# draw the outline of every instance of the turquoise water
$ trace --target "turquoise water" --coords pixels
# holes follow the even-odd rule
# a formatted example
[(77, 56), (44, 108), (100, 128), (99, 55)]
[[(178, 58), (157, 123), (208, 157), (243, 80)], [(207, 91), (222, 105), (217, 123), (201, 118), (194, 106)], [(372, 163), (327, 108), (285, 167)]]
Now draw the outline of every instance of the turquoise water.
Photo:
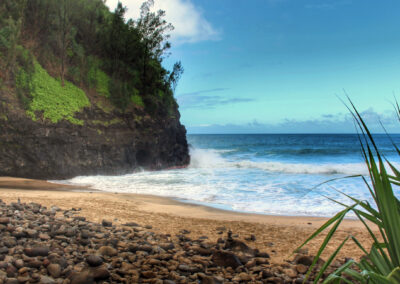
[[(119, 192), (141, 193), (172, 197), (182, 200), (235, 211), (298, 216), (330, 216), (342, 208), (325, 197), (330, 197), (345, 203), (350, 202), (335, 190), (340, 190), (357, 198), (370, 200), (367, 188), (361, 178), (341, 179), (316, 187), (320, 183), (333, 179), (358, 174), (367, 175), (368, 173), (363, 161), (357, 135), (339, 134), (292, 134), (261, 134), (259, 135), (187, 135), (190, 144), (191, 162), (189, 168), (154, 172), (144, 171), (121, 176), (84, 176), (71, 179), (67, 183), (79, 185), (89, 185), (99, 190)], [(385, 157), (400, 165), (399, 159), (386, 135), (376, 135), (375, 139)], [(400, 135), (392, 135), (394, 142), (400, 145)]]

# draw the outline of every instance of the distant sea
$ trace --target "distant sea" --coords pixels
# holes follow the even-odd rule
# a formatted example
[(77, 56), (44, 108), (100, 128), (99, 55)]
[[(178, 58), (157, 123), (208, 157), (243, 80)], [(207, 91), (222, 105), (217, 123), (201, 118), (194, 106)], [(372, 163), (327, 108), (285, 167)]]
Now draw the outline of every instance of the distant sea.
[[(212, 207), (243, 212), (297, 216), (330, 216), (340, 210), (341, 206), (330, 201), (327, 197), (349, 204), (349, 200), (335, 190), (339, 190), (360, 199), (370, 200), (367, 188), (361, 178), (352, 178), (340, 179), (318, 186), (317, 185), (329, 180), (354, 175), (367, 175), (368, 172), (363, 160), (357, 135), (344, 134), (253, 134), (251, 135), (187, 135), (190, 145), (191, 163), (188, 168), (153, 172), (143, 171), (121, 176), (81, 176), (62, 182), (77, 185), (88, 185), (96, 189), (111, 192), (148, 194), (171, 197), (182, 201), (207, 205)], [(400, 161), (387, 135), (375, 135), (376, 141), (386, 158), (398, 165)], [(390, 135), (395, 143), (400, 145), (400, 135)]]

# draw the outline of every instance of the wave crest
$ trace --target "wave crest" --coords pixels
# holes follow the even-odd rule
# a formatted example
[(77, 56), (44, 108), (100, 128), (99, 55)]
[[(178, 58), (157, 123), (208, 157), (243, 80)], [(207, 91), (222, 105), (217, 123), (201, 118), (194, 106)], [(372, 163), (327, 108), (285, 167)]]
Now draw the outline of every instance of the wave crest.
[(224, 153), (231, 150), (225, 150), (223, 151), (211, 149), (191, 149), (191, 161), (190, 168), (206, 168), (210, 169), (227, 168), (259, 169), (268, 172), (291, 174), (309, 174), (332, 175), (340, 174), (347, 175), (356, 175), (358, 174), (367, 175), (368, 171), (364, 163), (326, 163), (322, 164), (302, 163), (289, 163), (273, 161), (269, 162), (265, 161), (253, 161), (249, 160), (231, 161), (221, 156), (220, 153)]

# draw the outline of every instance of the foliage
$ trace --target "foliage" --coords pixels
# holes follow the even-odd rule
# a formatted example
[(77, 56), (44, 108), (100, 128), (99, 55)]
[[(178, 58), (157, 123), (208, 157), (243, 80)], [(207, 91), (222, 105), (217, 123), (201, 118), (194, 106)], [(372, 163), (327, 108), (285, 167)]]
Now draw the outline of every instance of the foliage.
[(109, 76), (99, 68), (94, 66), (89, 70), (88, 75), (88, 79), (90, 83), (90, 86), (95, 87), (96, 92), (101, 95), (107, 97), (105, 98), (110, 98), (110, 92), (109, 88), (110, 80)]
[(29, 105), (27, 112), (27, 114), (35, 120), (37, 119), (36, 112), (43, 112), (43, 119), (49, 119), (51, 122), (56, 123), (63, 119), (65, 119), (72, 123), (82, 125), (84, 121), (74, 118), (75, 113), (90, 105), (89, 101), (85, 93), (80, 89), (68, 81), (62, 86), (62, 82), (51, 77), (37, 62), (34, 64), (35, 70), (32, 76), (32, 79), (29, 83), (29, 88), (31, 92), (32, 100)]
[(32, 75), (34, 71), (34, 59), (30, 52), (21, 46), (16, 47), (17, 52), (18, 70), (15, 75), (15, 83), (18, 97), (24, 109), (27, 109), (31, 100), (30, 87), (30, 82), (32, 79)]
[[(354, 236), (348, 236), (331, 256), (319, 272), (313, 283), (317, 283), (342, 247), (348, 240), (352, 240), (365, 255), (359, 262), (350, 260), (327, 278), (323, 283), (358, 283), (393, 284), (400, 283), (400, 202), (396, 197), (393, 191), (393, 186), (400, 186), (400, 171), (391, 163), (382, 156), (367, 126), (358, 111), (350, 101), (352, 109), (349, 108), (361, 132), (359, 136), (363, 154), (369, 173), (372, 186), (362, 177), (374, 201), (375, 206), (365, 201), (346, 195), (354, 203), (350, 206), (340, 203), (345, 209), (338, 213), (324, 224), (299, 247), (300, 248), (332, 225), (315, 258), (309, 270), (307, 278), (315, 265), (319, 257), (326, 247), (340, 224), (347, 213), (354, 212), (357, 217), (367, 229), (373, 241), (372, 247), (368, 252)], [(400, 107), (396, 104), (396, 108), (400, 120)], [(389, 174), (386, 167), (385, 162), (394, 174)], [(372, 225), (377, 227), (380, 233), (373, 231)], [(400, 149), (393, 143), (396, 150), (400, 156)]]
[(140, 95), (136, 92), (131, 96), (131, 100), (134, 104), (135, 105), (140, 107), (144, 107), (144, 103)]
[[(9, 86), (15, 85), (17, 75), (22, 78), (21, 67), (26, 74), (32, 73), (17, 61), (18, 53), (17, 47), (22, 45), (32, 53), (40, 64), (54, 77), (60, 77), (62, 86), (67, 80), (86, 90), (94, 91), (110, 100), (118, 108), (123, 111), (131, 105), (141, 106), (150, 114), (164, 111), (164, 108), (175, 107), (173, 95), (177, 83), (183, 72), (182, 64), (178, 61), (171, 71), (165, 69), (161, 63), (167, 55), (170, 47), (169, 33), (174, 27), (165, 21), (165, 11), (152, 12), (153, 0), (148, 0), (142, 5), (140, 17), (134, 20), (125, 18), (126, 9), (120, 2), (114, 11), (110, 12), (103, 0), (1, 0), (0, 8), (0, 68), (10, 70)], [(25, 102), (29, 96), (20, 96)]]

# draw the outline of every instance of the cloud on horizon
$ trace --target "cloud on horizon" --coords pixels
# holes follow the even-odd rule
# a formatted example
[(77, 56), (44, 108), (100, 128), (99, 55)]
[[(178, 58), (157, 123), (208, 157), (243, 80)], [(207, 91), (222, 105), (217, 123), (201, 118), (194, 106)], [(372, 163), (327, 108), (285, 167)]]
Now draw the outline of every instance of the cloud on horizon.
[(218, 106), (237, 103), (242, 103), (254, 101), (254, 99), (237, 97), (229, 98), (217, 95), (212, 95), (208, 93), (220, 92), (225, 91), (230, 89), (226, 88), (216, 88), (214, 89), (202, 90), (197, 92), (187, 93), (181, 94), (177, 96), (177, 100), (180, 108), (214, 108)]
[[(193, 4), (191, 0), (154, 0), (154, 4), (153, 11), (163, 10), (167, 13), (165, 17), (168, 22), (172, 23), (175, 28), (171, 33), (171, 41), (178, 44), (183, 43), (191, 43), (209, 40), (218, 40), (220, 37), (220, 32), (215, 29), (210, 22), (207, 21), (201, 9)], [(144, 0), (134, 0), (126, 1), (122, 0), (123, 5), (127, 7), (126, 19), (132, 18), (133, 19), (137, 19), (140, 15), (140, 8)], [(115, 9), (118, 3), (118, 0), (108, 0), (106, 4), (111, 10)]]
[[(287, 119), (276, 124), (270, 123), (261, 123), (254, 119), (254, 120), (244, 124), (210, 124), (187, 126), (189, 134), (192, 133), (204, 134), (209, 133), (219, 133), (223, 134), (234, 133), (356, 133), (356, 130), (352, 116), (348, 113), (337, 113), (324, 115), (316, 119), (303, 120)], [(383, 113), (377, 113), (371, 108), (370, 108), (360, 113), (370, 129), (374, 133), (383, 133), (384, 131), (380, 123), (380, 121), (389, 133), (400, 133), (400, 126), (395, 112), (391, 111)]]

